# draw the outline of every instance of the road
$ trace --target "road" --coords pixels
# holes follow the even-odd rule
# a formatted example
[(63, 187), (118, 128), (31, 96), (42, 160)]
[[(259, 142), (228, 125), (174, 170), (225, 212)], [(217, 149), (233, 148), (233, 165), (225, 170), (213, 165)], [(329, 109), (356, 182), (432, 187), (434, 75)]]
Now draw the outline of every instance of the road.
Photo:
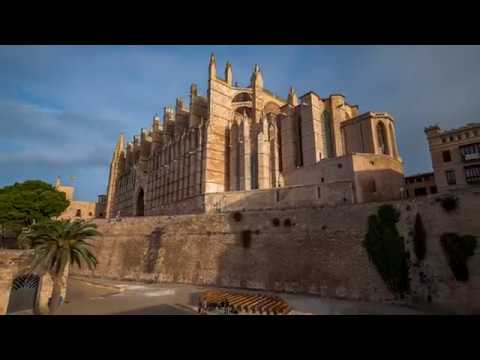
[[(197, 302), (199, 293), (210, 288), (181, 284), (152, 284), (80, 278), (70, 278), (66, 302), (58, 311), (57, 315), (193, 315), (197, 315)], [(382, 304), (326, 299), (315, 296), (288, 294), (275, 294), (286, 300), (293, 310), (291, 314), (331, 315), (384, 314), (426, 314), (422, 311), (398, 305)], [(268, 292), (261, 292), (268, 295)]]

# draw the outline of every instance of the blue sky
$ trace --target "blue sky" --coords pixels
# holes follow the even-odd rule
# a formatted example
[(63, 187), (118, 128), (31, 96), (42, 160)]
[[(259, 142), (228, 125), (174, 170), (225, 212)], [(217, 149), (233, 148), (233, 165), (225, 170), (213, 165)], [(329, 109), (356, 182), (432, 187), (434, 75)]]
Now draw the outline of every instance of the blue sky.
[(190, 83), (196, 83), (202, 96), (206, 92), (209, 54), (216, 53), (218, 71), (222, 77), (225, 61), (233, 63), (234, 81), (247, 85), (254, 64), (261, 64), (266, 88), (286, 98), (289, 86), (293, 86), (299, 95), (312, 90), (323, 96), (339, 92), (347, 96), (347, 102), (360, 105), (360, 111), (386, 111), (395, 116), (399, 148), (407, 174), (432, 170), (423, 128), (436, 122), (443, 128), (457, 127), (469, 122), (478, 122), (480, 118), (480, 46), (0, 46), (0, 186), (28, 179), (40, 179), (52, 183), (58, 174), (66, 183), (70, 176), (75, 176), (76, 198), (80, 200), (95, 200), (97, 195), (105, 192), (110, 158), (117, 138), (122, 130), (130, 140), (142, 127), (149, 127), (154, 113), (162, 113), (163, 106), (174, 105), (177, 96), (182, 96), (187, 102)]

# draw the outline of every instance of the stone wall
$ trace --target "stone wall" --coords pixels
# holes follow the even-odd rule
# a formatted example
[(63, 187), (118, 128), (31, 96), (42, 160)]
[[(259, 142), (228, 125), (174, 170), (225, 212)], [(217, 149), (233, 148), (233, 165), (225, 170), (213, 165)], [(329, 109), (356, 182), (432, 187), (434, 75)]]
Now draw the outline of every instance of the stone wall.
[(280, 209), (308, 207), (326, 205), (354, 204), (354, 194), (351, 182), (346, 181), (342, 182), (286, 187), (271, 189), (244, 191), (238, 191), (223, 193), (205, 194), (205, 212), (216, 212), (251, 210)]
[(96, 202), (78, 201), (71, 201), (69, 207), (57, 218), (62, 219), (91, 219), (95, 218), (96, 214)]
[[(2, 249), (0, 252), (0, 315), (4, 315), (7, 313), (13, 281), (19, 276), (27, 274), (26, 270), (31, 262), (32, 251), (18, 250), (8, 250)], [(51, 274), (40, 276), (40, 281), (36, 296), (34, 307), (34, 313), (39, 315), (48, 313), (48, 302), (53, 289), (53, 282)], [(62, 283), (61, 295), (65, 300), (67, 291), (67, 280), (69, 273), (69, 267), (62, 278)]]
[[(362, 243), (367, 227), (367, 217), (376, 212), (380, 203), (371, 203), (345, 206), (329, 206), (291, 210), (245, 211), (237, 222), (232, 213), (218, 213), (165, 217), (125, 218), (116, 223), (105, 220), (96, 220), (104, 237), (97, 242), (98, 268), (93, 272), (75, 269), (74, 272), (92, 276), (143, 281), (185, 283), (317, 294), (321, 296), (372, 301), (390, 301), (395, 297), (388, 291), (376, 270), (371, 264)], [(410, 266), (412, 293), (411, 300), (452, 312), (470, 313), (480, 311), (480, 252), (477, 247), (476, 253), (469, 261), (471, 276), (467, 284), (455, 282), (439, 242), (440, 235), (445, 232), (474, 235), (480, 238), (480, 224), (477, 219), (480, 206), (480, 192), (456, 193), (459, 199), (459, 209), (447, 214), (435, 196), (391, 202), (401, 213), (399, 229), (414, 260), (412, 233), (416, 212), (420, 213), (427, 232), (427, 253), (423, 266)]]

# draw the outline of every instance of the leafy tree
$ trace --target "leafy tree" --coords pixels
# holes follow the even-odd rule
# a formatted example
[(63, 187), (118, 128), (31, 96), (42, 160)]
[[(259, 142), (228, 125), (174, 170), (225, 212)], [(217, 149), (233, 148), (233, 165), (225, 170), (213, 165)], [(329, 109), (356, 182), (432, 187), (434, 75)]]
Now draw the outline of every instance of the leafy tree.
[(426, 234), (421, 217), (419, 213), (416, 214), (414, 229), (414, 235), (413, 237), (414, 249), (416, 257), (419, 262), (425, 259), (426, 251)]
[(59, 216), (70, 204), (64, 193), (58, 191), (51, 185), (42, 181), (36, 180), (31, 180), (16, 184), (0, 188), (0, 224), (10, 231), (12, 231), (17, 235), (23, 227), (30, 226), (35, 222), (39, 222), (54, 217)]
[(97, 264), (97, 259), (90, 249), (93, 245), (86, 241), (102, 235), (97, 230), (96, 224), (82, 220), (48, 220), (35, 224), (23, 230), (19, 237), (19, 243), (22, 248), (35, 250), (28, 271), (35, 274), (42, 275), (49, 273), (52, 275), (54, 284), (49, 308), (51, 315), (57, 310), (61, 302), (61, 292), (64, 285), (63, 278), (64, 280), (65, 271), (72, 263), (81, 268), (82, 262), (86, 263), (89, 269), (94, 269)]

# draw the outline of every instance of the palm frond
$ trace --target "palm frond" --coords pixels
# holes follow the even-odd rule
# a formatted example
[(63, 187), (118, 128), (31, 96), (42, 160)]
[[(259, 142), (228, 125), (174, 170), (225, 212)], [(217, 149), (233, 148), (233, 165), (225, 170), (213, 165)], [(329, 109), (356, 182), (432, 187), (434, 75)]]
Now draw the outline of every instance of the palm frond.
[(97, 229), (96, 224), (82, 220), (78, 221), (60, 220), (50, 220), (34, 224), (28, 228), (23, 230), (19, 238), (19, 243), (25, 247), (34, 249), (34, 254), (30, 265), (31, 271), (42, 272), (48, 271), (58, 275), (62, 274), (67, 266), (73, 263), (80, 267), (82, 262), (85, 262), (90, 269), (95, 268), (98, 262), (94, 254), (90, 249), (96, 248), (91, 242), (102, 235)]

